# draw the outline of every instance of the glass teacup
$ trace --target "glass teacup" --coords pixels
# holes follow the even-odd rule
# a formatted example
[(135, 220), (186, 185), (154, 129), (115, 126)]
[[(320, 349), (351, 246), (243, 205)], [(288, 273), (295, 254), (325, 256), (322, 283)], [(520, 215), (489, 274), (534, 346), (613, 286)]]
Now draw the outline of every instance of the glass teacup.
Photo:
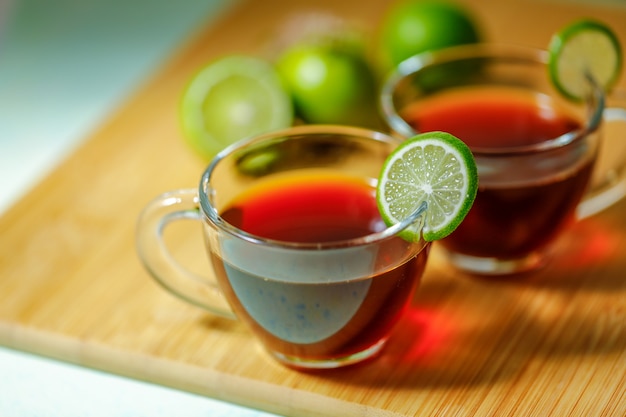
[[(137, 246), (140, 257), (155, 279), (173, 294), (215, 313), (242, 320), (272, 356), (287, 365), (299, 368), (331, 368), (359, 362), (377, 354), (390, 336), (392, 329), (407, 309), (418, 286), (428, 258), (430, 244), (422, 240), (411, 242), (402, 239), (397, 234), (422, 219), (418, 211), (401, 223), (388, 228), (381, 220), (375, 200), (376, 180), (384, 160), (401, 141), (382, 133), (363, 129), (335, 126), (303, 126), (266, 134), (238, 143), (218, 154), (203, 174), (198, 189), (172, 191), (159, 196), (147, 206), (140, 216), (137, 232)], [(197, 277), (181, 266), (170, 254), (163, 240), (164, 228), (179, 219), (195, 219), (203, 225), (206, 251), (213, 267), (207, 274), (215, 279)]]
[(473, 207), (461, 226), (441, 243), (453, 264), (466, 271), (483, 274), (507, 274), (530, 270), (544, 264), (552, 242), (577, 218), (593, 214), (609, 206), (626, 194), (623, 147), (618, 163), (603, 171), (596, 170), (600, 148), (604, 121), (626, 121), (626, 109), (617, 107), (606, 109), (604, 92), (591, 78), (587, 79), (588, 91), (583, 101), (577, 104), (566, 100), (553, 88), (548, 76), (546, 51), (516, 46), (495, 44), (478, 44), (451, 48), (415, 56), (401, 63), (386, 80), (380, 98), (381, 111), (386, 122), (395, 135), (406, 138), (423, 131), (438, 130), (450, 132), (466, 142), (474, 153), (479, 173), (479, 191)]

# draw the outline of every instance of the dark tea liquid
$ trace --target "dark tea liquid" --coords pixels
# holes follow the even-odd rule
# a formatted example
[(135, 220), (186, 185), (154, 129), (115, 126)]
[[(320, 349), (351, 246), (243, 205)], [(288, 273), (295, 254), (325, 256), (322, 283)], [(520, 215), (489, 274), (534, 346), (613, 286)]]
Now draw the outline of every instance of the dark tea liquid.
[[(561, 155), (555, 154), (538, 157), (530, 164), (504, 158), (500, 161), (505, 165), (502, 172), (489, 173), (481, 169), (481, 160), (477, 158), (479, 170), (479, 191), (473, 206), (464, 221), (442, 244), (454, 252), (472, 256), (505, 259), (520, 258), (541, 248), (554, 239), (560, 230), (573, 218), (576, 207), (584, 193), (592, 171), (592, 157), (578, 157), (583, 148), (579, 147), (561, 149)], [(471, 148), (504, 148), (537, 144), (580, 128), (581, 124), (576, 117), (559, 108), (547, 97), (514, 90), (477, 88), (446, 93), (406, 108), (401, 116), (417, 131), (444, 130), (464, 140)], [(535, 172), (541, 164), (548, 165), (548, 156), (573, 161), (568, 168), (543, 168), (540, 176)]]
[[(262, 276), (244, 271), (235, 264), (212, 253), (212, 259), (218, 279), (238, 315), (249, 323), (264, 340), (264, 344), (276, 353), (289, 357), (297, 356), (320, 361), (343, 358), (365, 350), (384, 340), (410, 301), (424, 269), (428, 252), (426, 248), (398, 265), (392, 264), (377, 275), (365, 274), (357, 280), (335, 282), (333, 276), (319, 276), (319, 282), (299, 282), (299, 269), (290, 265), (290, 258), (286, 256), (283, 262), (276, 262), (275, 268), (293, 268), (293, 280), (276, 280), (271, 276)], [(241, 229), (258, 236), (285, 241), (314, 243), (337, 241), (361, 237), (382, 230), (384, 226), (376, 206), (373, 187), (362, 181), (334, 175), (312, 175), (268, 182), (239, 197), (220, 213), (222, 218)], [(398, 238), (393, 238), (376, 251), (370, 251), (363, 257), (357, 256), (357, 265), (350, 264), (347, 258), (345, 268), (359, 268), (365, 271), (370, 263), (386, 265), (406, 248), (407, 243)], [(320, 269), (325, 268), (326, 256), (322, 255)], [(343, 262), (341, 254), (329, 262)]]

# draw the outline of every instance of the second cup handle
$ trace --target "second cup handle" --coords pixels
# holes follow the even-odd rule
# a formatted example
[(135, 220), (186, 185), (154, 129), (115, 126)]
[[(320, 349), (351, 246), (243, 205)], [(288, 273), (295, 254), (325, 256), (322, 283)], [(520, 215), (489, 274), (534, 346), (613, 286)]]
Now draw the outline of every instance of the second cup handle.
[(233, 319), (235, 316), (219, 288), (217, 283), (203, 277), (199, 277), (177, 262), (170, 253), (163, 239), (163, 233), (166, 226), (175, 221), (186, 219), (202, 222), (202, 216), (199, 210), (197, 190), (193, 189), (183, 189), (163, 194), (151, 201), (144, 209), (139, 217), (136, 233), (136, 247), (140, 258), (155, 280), (171, 293), (187, 302), (203, 308), (217, 315)]
[[(623, 137), (617, 138), (622, 141), (619, 155), (619, 166), (611, 167), (601, 183), (590, 190), (585, 198), (580, 204), (577, 209), (577, 216), (580, 220), (591, 216), (609, 207), (626, 196), (626, 107), (617, 106), (605, 108), (603, 116), (606, 124), (622, 122), (624, 124)], [(607, 141), (605, 137), (602, 146), (607, 146)]]

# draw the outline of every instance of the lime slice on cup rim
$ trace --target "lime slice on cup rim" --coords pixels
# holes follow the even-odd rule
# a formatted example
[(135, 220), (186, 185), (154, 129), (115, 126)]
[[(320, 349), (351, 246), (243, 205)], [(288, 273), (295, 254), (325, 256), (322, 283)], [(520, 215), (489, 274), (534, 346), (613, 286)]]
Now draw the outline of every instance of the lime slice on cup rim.
[(212, 62), (200, 70), (190, 81), (183, 93), (179, 110), (181, 126), (185, 138), (189, 145), (206, 158), (210, 158), (227, 146), (241, 139), (269, 131), (290, 126), (293, 121), (293, 108), (289, 94), (285, 91), (278, 75), (271, 64), (259, 58), (240, 55), (229, 55)]
[(589, 83), (586, 77), (591, 77), (605, 92), (609, 92), (618, 80), (621, 71), (623, 58), (620, 43), (616, 35), (609, 27), (602, 23), (591, 19), (582, 19), (569, 24), (553, 35), (548, 48), (549, 56), (548, 68), (550, 77), (554, 85), (563, 95), (571, 100), (578, 101), (582, 100), (587, 92)]
[(419, 240), (421, 234), (427, 242), (442, 239), (454, 231), (463, 220), (473, 204), (478, 189), (478, 176), (474, 157), (466, 144), (451, 134), (444, 132), (426, 132), (403, 141), (386, 159), (378, 179), (376, 199), (381, 216), (388, 227), (401, 222), (415, 212), (425, 201), (427, 206), (423, 223), (417, 224), (402, 231), (399, 235), (407, 240), (414, 241)]

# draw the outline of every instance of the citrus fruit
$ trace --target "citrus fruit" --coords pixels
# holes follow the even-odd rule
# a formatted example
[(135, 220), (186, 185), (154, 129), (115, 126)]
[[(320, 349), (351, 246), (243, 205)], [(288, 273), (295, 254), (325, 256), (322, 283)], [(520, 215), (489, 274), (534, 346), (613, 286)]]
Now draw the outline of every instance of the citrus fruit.
[(589, 84), (585, 78), (589, 76), (606, 91), (610, 91), (618, 80), (621, 70), (623, 58), (619, 40), (612, 30), (601, 22), (587, 19), (583, 19), (574, 22), (561, 29), (552, 38), (549, 45), (549, 59), (548, 66), (550, 77), (555, 87), (565, 96), (573, 100), (582, 100), (587, 91)]
[(183, 92), (180, 108), (180, 119), (184, 135), (190, 146), (204, 156), (210, 158), (225, 147), (240, 139), (268, 131), (291, 126), (293, 119), (293, 108), (289, 94), (285, 91), (278, 75), (272, 65), (262, 59), (239, 55), (234, 55), (221, 58), (207, 65), (196, 74)]
[(458, 5), (441, 1), (423, 1), (409, 0), (394, 5), (388, 12), (383, 20), (380, 32), (383, 61), (387, 61), (387, 66), (395, 66), (409, 57), (420, 53), (463, 44), (475, 43), (481, 40), (478, 25), (473, 16), (465, 9)]
[(356, 49), (325, 43), (304, 43), (289, 46), (278, 58), (276, 65), (286, 87), (290, 91), (297, 114), (307, 123), (322, 124), (343, 124), (369, 126), (372, 118), (376, 118), (376, 88), (374, 76), (364, 57)]
[(476, 196), (478, 185), (477, 169), (473, 155), (465, 143), (449, 133), (443, 132), (426, 132), (413, 137), (403, 142), (389, 156), (384, 163), (378, 180), (376, 197), (379, 210), (384, 221), (389, 226), (400, 222), (414, 213), (425, 201), (427, 205), (422, 231), (420, 225), (406, 229), (400, 234), (406, 240), (418, 240), (421, 233), (426, 241), (432, 241), (444, 238), (457, 228), (470, 209)]

